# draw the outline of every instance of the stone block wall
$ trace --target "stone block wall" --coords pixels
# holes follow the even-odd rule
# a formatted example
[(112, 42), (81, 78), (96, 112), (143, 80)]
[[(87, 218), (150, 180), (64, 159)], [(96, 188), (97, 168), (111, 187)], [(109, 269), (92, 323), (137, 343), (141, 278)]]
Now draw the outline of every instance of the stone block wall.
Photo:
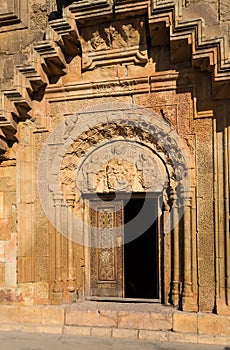
[[(8, 103), (3, 106), (0, 117), (4, 122), (0, 142), (6, 142), (7, 150), (1, 157), (0, 182), (0, 298), (3, 302), (16, 301), (26, 304), (59, 304), (64, 301), (71, 302), (79, 296), (84, 296), (85, 271), (84, 248), (74, 244), (74, 272), (77, 277), (74, 299), (67, 291), (67, 281), (64, 290), (54, 294), (56, 240), (54, 227), (48, 222), (40, 203), (37, 187), (37, 166), (43, 144), (58, 123), (84, 108), (99, 104), (116, 102), (138, 105), (158, 115), (172, 125), (190, 151), (192, 161), (193, 183), (190, 207), (192, 221), (188, 225), (192, 235), (186, 241), (181, 233), (182, 248), (189, 242), (191, 256), (186, 260), (189, 265), (191, 296), (188, 304), (183, 305), (184, 310), (229, 313), (229, 266), (228, 187), (228, 173), (229, 111), (228, 80), (220, 74), (214, 83), (217, 68), (228, 58), (219, 58), (218, 48), (210, 49), (211, 43), (198, 51), (197, 47), (204, 35), (192, 20), (198, 16), (204, 21), (206, 39), (217, 40), (217, 34), (229, 35), (228, 1), (187, 1), (176, 21), (168, 9), (153, 12), (146, 28), (146, 35), (142, 34), (141, 51), (133, 45), (128, 48), (120, 36), (115, 49), (110, 42), (102, 56), (97, 55), (99, 51), (88, 44), (86, 39), (92, 39), (94, 22), (84, 18), (84, 11), (89, 15), (87, 7), (66, 9), (66, 16), (59, 22), (47, 24), (48, 15), (52, 9), (51, 1), (21, 2), (23, 11), (17, 11), (20, 0), (16, 1), (14, 10), (18, 17), (17, 22), (11, 23), (7, 12), (13, 2), (9, 0), (4, 2), (5, 11), (0, 12), (0, 62), (1, 90), (12, 89)], [(117, 20), (109, 17), (110, 6), (104, 10), (105, 19), (101, 18), (98, 23), (101, 30), (112, 31), (107, 21), (121, 28), (119, 21), (127, 27), (128, 23), (122, 7), (122, 1), (118, 1)], [(62, 279), (66, 280), (68, 268), (68, 241), (62, 237), (60, 242), (62, 254)], [(141, 0), (137, 7), (127, 7), (130, 16), (145, 18), (146, 7)], [(20, 80), (15, 72), (17, 65), (25, 65), (28, 74), (36, 72), (36, 79), (32, 81), (30, 76)], [(163, 268), (170, 275), (171, 261), (169, 256)], [(10, 133), (6, 115), (10, 117), (14, 130)], [(183, 21), (188, 22), (190, 27), (182, 31)], [(140, 25), (140, 31), (146, 27), (135, 19), (134, 23)], [(181, 281), (188, 271), (182, 268)], [(169, 286), (163, 291), (167, 297), (170, 293)], [(183, 268), (186, 256), (179, 262)], [(136, 29), (135, 33), (133, 41), (138, 37)], [(128, 59), (124, 54), (129, 51)], [(122, 47), (121, 53), (116, 53)]]

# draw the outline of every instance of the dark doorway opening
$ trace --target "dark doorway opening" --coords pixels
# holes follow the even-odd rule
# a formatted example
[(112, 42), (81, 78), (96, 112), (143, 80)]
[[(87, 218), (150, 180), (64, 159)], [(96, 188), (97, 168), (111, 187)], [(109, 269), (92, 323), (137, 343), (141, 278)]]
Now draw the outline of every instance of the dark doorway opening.
[[(124, 208), (124, 221), (125, 225), (124, 236), (125, 241), (124, 250), (124, 266), (125, 288), (125, 298), (159, 299), (159, 269), (158, 246), (157, 207), (157, 198), (131, 198), (126, 204)], [(133, 237), (138, 237), (134, 239), (130, 239)]]

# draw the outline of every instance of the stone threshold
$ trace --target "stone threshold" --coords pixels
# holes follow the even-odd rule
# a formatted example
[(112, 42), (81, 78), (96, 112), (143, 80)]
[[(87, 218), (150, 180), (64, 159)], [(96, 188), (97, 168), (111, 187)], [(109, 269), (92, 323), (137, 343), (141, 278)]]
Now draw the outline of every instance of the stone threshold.
[(230, 316), (226, 316), (202, 313), (197, 313), (181, 312), (172, 308), (158, 304), (114, 303), (108, 302), (104, 303), (100, 302), (85, 301), (85, 302), (68, 305), (53, 306), (47, 305), (40, 306), (0, 305), (0, 331), (33, 332), (40, 333), (67, 334), (80, 336), (92, 336), (134, 339), (153, 341), (163, 341), (202, 344), (230, 345)]

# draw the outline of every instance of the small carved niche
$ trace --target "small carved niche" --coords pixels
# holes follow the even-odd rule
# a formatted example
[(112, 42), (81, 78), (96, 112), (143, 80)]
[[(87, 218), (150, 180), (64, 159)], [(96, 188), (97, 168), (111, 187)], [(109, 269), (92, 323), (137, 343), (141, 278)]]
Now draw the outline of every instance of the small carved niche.
[(138, 64), (147, 62), (147, 48), (144, 18), (137, 18), (139, 19), (126, 20), (119, 22), (114, 22), (88, 27), (81, 28), (81, 39), (83, 55), (83, 69), (94, 69), (95, 67), (107, 64), (107, 65), (117, 63), (125, 63), (132, 62)]

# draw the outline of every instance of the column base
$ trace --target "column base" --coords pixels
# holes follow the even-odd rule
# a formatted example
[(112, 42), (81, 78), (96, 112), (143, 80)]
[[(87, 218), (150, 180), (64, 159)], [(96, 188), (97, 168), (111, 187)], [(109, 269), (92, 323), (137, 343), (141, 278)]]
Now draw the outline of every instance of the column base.
[(171, 290), (170, 297), (170, 301), (173, 306), (178, 307), (180, 299), (180, 282), (178, 281), (172, 281), (171, 284)]
[(196, 299), (192, 293), (190, 295), (186, 294), (182, 295), (182, 309), (183, 311), (198, 312), (198, 308), (197, 297)]
[(63, 282), (61, 281), (55, 281), (54, 283), (53, 292), (56, 293), (62, 293), (63, 291)]

